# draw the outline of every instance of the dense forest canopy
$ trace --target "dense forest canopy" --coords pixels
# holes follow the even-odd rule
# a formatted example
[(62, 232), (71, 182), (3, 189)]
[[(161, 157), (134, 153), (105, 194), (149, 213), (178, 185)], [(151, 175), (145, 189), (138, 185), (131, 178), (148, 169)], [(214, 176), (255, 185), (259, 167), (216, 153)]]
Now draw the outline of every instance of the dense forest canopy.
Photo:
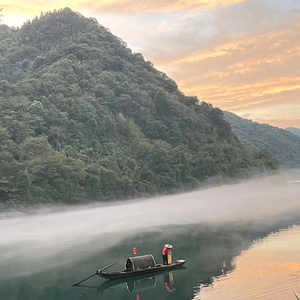
[(0, 24), (0, 198), (2, 205), (31, 205), (37, 203), (62, 202), (67, 203), (132, 197), (165, 193), (199, 187), (208, 178), (215, 176), (242, 178), (249, 176), (253, 170), (277, 169), (276, 162), (268, 152), (259, 152), (252, 156), (248, 154), (232, 131), (221, 110), (203, 102), (199, 103), (197, 97), (188, 97), (178, 90), (176, 83), (158, 70), (139, 53), (133, 53), (122, 40), (113, 35), (93, 18), (87, 18), (66, 8), (58, 11), (42, 13), (40, 17), (26, 23), (20, 28), (10, 28)]
[(286, 130), (266, 124), (261, 124), (248, 119), (244, 119), (230, 112), (225, 111), (224, 114), (226, 119), (230, 124), (234, 133), (238, 136), (239, 139), (250, 152), (265, 150), (269, 151), (278, 160), (280, 165), (285, 167), (294, 168), (300, 166), (300, 137)]

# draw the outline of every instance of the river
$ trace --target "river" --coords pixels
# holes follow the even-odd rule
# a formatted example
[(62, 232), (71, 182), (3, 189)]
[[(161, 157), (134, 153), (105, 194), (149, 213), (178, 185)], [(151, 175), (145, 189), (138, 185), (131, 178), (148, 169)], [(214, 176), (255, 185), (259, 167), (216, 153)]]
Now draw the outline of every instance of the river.
[[(0, 221), (0, 267), (0, 299), (7, 300), (125, 299), (195, 299), (210, 300), (229, 299), (233, 300), (246, 299), (296, 299), (293, 292), (297, 294), (300, 289), (300, 220), (299, 185), (275, 185), (268, 181), (263, 183), (252, 182), (242, 185), (221, 187), (199, 192), (126, 203), (119, 203), (99, 207), (52, 214), (13, 218)], [(161, 252), (165, 242), (173, 245), (173, 259), (186, 259), (185, 268), (162, 274), (140, 277), (125, 281), (108, 281), (96, 276), (74, 288), (72, 284), (94, 273), (98, 269), (116, 261), (120, 261), (111, 270), (123, 269), (125, 258), (135, 255), (131, 252), (133, 247), (137, 247), (137, 255), (152, 254), (160, 264), (162, 260)]]

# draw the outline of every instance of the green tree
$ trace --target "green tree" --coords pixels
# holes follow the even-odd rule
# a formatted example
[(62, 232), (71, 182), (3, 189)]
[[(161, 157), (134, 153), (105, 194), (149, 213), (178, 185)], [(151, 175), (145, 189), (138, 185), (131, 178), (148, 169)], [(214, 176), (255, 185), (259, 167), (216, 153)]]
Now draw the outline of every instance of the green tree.
[[(185, 96), (178, 88), (175, 82), (164, 73), (159, 71), (139, 53), (133, 53), (125, 43), (91, 18), (87, 18), (67, 8), (56, 11), (44, 13), (32, 20), (25, 23), (21, 28), (9, 29), (0, 25), (0, 198), (2, 205), (23, 206), (46, 202), (59, 203), (71, 203), (97, 200), (101, 201), (170, 193), (199, 187), (211, 177), (226, 178), (243, 178), (257, 172), (276, 169), (277, 165), (270, 154), (253, 155), (252, 151), (247, 151), (234, 133), (221, 110), (192, 96)], [(284, 157), (287, 163), (296, 162), (299, 156), (296, 151), (298, 143), (286, 143), (290, 148)], [(273, 143), (269, 135), (253, 147), (254, 151), (268, 149)], [(273, 148), (284, 149), (287, 139)], [(249, 132), (254, 133), (258, 129), (254, 127)]]

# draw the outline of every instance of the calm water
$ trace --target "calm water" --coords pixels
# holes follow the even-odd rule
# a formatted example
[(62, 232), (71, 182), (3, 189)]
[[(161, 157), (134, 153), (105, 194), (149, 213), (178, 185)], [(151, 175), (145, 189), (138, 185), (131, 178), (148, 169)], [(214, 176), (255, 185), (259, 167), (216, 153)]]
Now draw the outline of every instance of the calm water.
[[(291, 188), (259, 190), (252, 184), (249, 186), (229, 187), (156, 200), (54, 214), (0, 220), (0, 300), (55, 300), (134, 299), (138, 300), (169, 299), (234, 300), (261, 299), (295, 299), (292, 292), (300, 290), (300, 238), (299, 187)], [(72, 287), (72, 284), (94, 273), (98, 269), (118, 260), (120, 262), (109, 270), (122, 270), (126, 257), (133, 256), (132, 248), (137, 247), (137, 255), (152, 254), (157, 262), (161, 263), (161, 252), (165, 242), (173, 245), (173, 259), (186, 259), (185, 268), (151, 277), (139, 277), (126, 281), (108, 281), (96, 276), (85, 282), (83, 286)], [(283, 208), (279, 215), (279, 207)]]
[[(52, 244), (47, 246), (47, 239), (42, 244), (35, 244), (35, 240), (16, 244), (14, 250), (9, 247), (1, 249), (1, 268), (0, 299), (10, 300), (15, 299), (22, 300), (37, 299), (41, 300), (76, 299), (219, 299), (292, 299), (292, 290), (299, 288), (300, 256), (300, 225), (288, 226), (297, 223), (297, 218), (286, 217), (278, 221), (270, 220), (241, 223), (228, 223), (210, 225), (198, 224), (183, 226), (167, 226), (160, 229), (150, 230), (137, 234), (112, 233), (108, 235), (97, 235), (88, 241), (60, 240), (55, 241), (56, 250), (52, 252)], [(85, 286), (71, 287), (73, 283), (92, 274), (95, 270), (117, 260), (121, 261), (112, 270), (122, 269), (124, 260), (132, 254), (132, 247), (136, 246), (139, 255), (152, 253), (157, 261), (161, 261), (161, 250), (165, 242), (174, 244), (173, 255), (174, 259), (187, 259), (186, 268), (155, 276), (138, 278), (128, 281), (107, 281), (97, 276), (85, 282)], [(105, 246), (110, 241), (110, 247)]]

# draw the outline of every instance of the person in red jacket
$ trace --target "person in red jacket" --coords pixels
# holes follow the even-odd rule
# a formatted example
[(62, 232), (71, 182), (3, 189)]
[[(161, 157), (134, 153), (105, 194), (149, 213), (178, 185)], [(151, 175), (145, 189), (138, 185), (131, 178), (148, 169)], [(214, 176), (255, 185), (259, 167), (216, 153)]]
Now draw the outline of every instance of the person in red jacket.
[(168, 265), (168, 257), (169, 249), (173, 248), (172, 247), (170, 244), (166, 244), (163, 249), (162, 253), (163, 261), (163, 265)]

